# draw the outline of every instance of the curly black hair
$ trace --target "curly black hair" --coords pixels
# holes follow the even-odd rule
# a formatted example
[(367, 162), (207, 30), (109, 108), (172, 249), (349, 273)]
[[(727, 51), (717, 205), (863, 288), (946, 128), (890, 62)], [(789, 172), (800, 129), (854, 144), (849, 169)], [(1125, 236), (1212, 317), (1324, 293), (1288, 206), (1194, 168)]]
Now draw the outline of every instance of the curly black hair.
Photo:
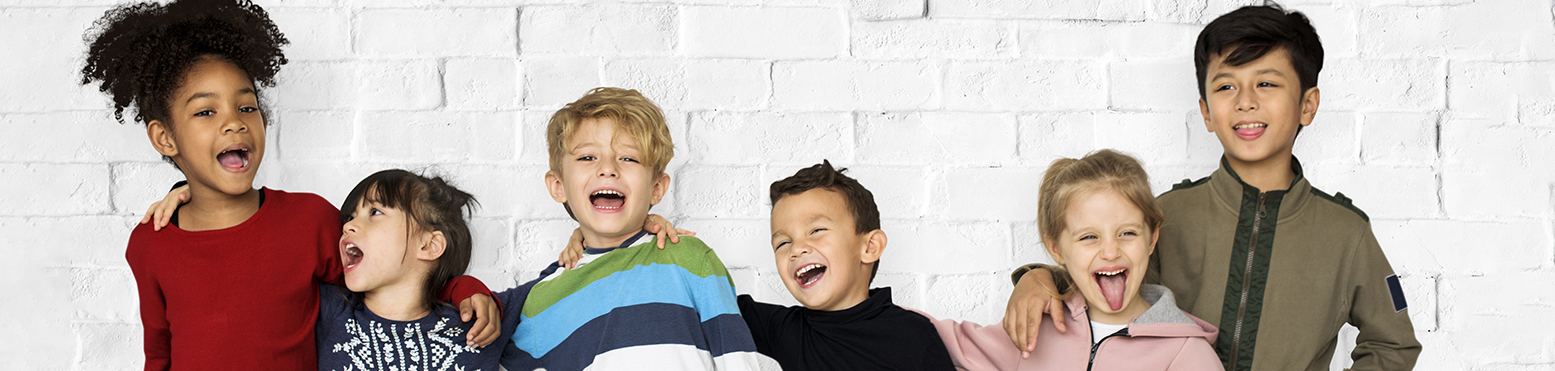
[(133, 105), (136, 111), (134, 120), (141, 123), (169, 119), (171, 96), (191, 67), (204, 58), (214, 58), (234, 64), (256, 82), (255, 88), (272, 87), (279, 67), (288, 62), (280, 49), (289, 42), (261, 7), (246, 0), (180, 0), (165, 4), (146, 2), (122, 5), (106, 12), (85, 36), (89, 49), (82, 72), (82, 85), (100, 82), (99, 90), (112, 97), (115, 119), (122, 123), (124, 110)]

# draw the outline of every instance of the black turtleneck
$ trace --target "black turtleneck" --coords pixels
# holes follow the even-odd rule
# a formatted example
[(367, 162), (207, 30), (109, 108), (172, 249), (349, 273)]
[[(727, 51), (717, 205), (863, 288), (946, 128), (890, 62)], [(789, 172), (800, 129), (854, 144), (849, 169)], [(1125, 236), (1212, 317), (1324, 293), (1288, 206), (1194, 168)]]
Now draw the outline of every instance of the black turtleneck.
[(739, 295), (738, 302), (741, 313), (753, 336), (758, 352), (774, 359), (787, 371), (824, 370), (950, 370), (954, 367), (947, 351), (931, 322), (923, 316), (893, 304), (888, 287), (869, 290), (869, 298), (854, 307), (838, 311), (819, 311), (801, 307), (787, 307), (757, 302), (749, 295)]

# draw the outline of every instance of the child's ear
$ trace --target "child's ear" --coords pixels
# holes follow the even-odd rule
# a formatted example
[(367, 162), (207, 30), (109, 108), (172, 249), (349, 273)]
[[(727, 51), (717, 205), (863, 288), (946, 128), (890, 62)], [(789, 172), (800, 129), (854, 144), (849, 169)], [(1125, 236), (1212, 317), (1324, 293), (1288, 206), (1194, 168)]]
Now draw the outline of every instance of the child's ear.
[(1048, 250), (1049, 254), (1054, 260), (1056, 264), (1061, 266), (1065, 265), (1063, 255), (1059, 252), (1058, 245), (1054, 240), (1047, 238), (1042, 238), (1044, 247)]
[(650, 201), (650, 205), (656, 205), (661, 202), (663, 197), (667, 192), (671, 179), (667, 174), (661, 173), (655, 181), (653, 187), (653, 196)]
[(865, 239), (863, 249), (861, 255), (861, 263), (876, 263), (882, 256), (887, 244), (887, 237), (883, 230), (877, 229), (867, 233)]
[(1318, 87), (1311, 87), (1303, 95), (1301, 103), (1301, 111), (1300, 126), (1308, 126), (1313, 122), (1320, 103), (1320, 92)]
[(446, 238), (442, 231), (433, 231), (428, 238), (428, 239), (416, 253), (416, 258), (425, 261), (434, 261), (441, 257), (446, 250)]
[(161, 120), (153, 120), (147, 123), (146, 127), (148, 138), (155, 149), (164, 156), (173, 157), (179, 155), (179, 153), (169, 125)]
[(1207, 103), (1205, 99), (1201, 98), (1198, 102), (1199, 104), (1199, 108), (1201, 112), (1201, 116), (1204, 122), (1205, 127), (1208, 132), (1215, 132), (1210, 118), (1211, 117)]
[(1159, 230), (1158, 228), (1154, 230), (1153, 229), (1150, 244), (1149, 253), (1153, 254), (1156, 248), (1156, 244), (1159, 239)]
[(565, 191), (560, 175), (556, 170), (546, 172), (544, 180), (549, 193), (553, 200), (559, 203), (566, 203), (567, 199)]

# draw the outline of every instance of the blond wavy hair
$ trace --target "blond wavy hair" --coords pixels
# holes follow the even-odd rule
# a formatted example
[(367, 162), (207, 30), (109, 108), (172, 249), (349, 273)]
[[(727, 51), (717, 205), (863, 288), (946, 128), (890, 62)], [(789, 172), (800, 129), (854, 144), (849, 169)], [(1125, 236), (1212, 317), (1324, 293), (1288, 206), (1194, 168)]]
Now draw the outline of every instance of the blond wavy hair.
[(1045, 242), (1057, 240), (1059, 233), (1067, 228), (1066, 211), (1071, 202), (1080, 196), (1106, 190), (1116, 191), (1123, 196), (1143, 213), (1146, 225), (1152, 232), (1158, 230), (1165, 220), (1164, 215), (1151, 190), (1147, 175), (1140, 162), (1132, 157), (1109, 149), (1103, 149), (1091, 153), (1079, 159), (1063, 158), (1054, 161), (1045, 173), (1039, 191), (1038, 228)]
[(567, 152), (566, 143), (585, 119), (608, 119), (617, 124), (619, 129), (636, 141), (644, 164), (654, 169), (656, 174), (662, 174), (674, 154), (673, 142), (662, 112), (659, 107), (636, 90), (607, 87), (600, 87), (591, 90), (578, 100), (568, 104), (554, 114), (549, 121), (546, 133), (549, 155), (550, 170), (560, 173), (562, 161)]

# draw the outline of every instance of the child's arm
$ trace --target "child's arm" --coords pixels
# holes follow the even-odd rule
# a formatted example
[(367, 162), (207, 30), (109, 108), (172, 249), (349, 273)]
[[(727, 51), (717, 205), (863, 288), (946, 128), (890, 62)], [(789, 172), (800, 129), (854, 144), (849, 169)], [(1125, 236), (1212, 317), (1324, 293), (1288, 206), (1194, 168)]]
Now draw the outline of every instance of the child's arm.
[(173, 187), (163, 200), (158, 201), (151, 204), (146, 213), (138, 224), (145, 224), (149, 222), (154, 222), (153, 230), (157, 231), (169, 224), (172, 216), (181, 204), (189, 202), (190, 194), (186, 181), (178, 181)]
[[(666, 240), (672, 243), (679, 243), (679, 235), (696, 235), (696, 233), (688, 230), (675, 228), (672, 223), (660, 215), (651, 214), (645, 219), (643, 229), (658, 235), (656, 242), (659, 249), (664, 249)], [(582, 258), (584, 252), (583, 237), (580, 229), (575, 229), (570, 238), (568, 244), (561, 253), (557, 262), (560, 266), (570, 269), (576, 268), (576, 262)], [(670, 231), (676, 232), (671, 235)]]
[(907, 308), (929, 319), (935, 328), (946, 348), (954, 365), (959, 369), (966, 370), (1016, 370), (1024, 352), (1016, 347), (1002, 326), (986, 326), (975, 323), (936, 318), (920, 310)]
[(144, 334), (145, 370), (170, 370), (171, 340), (171, 335), (166, 317), (166, 308), (165, 299), (156, 278), (150, 270), (146, 268), (142, 259), (133, 248), (126, 256), (136, 281)]
[(1359, 332), (1351, 357), (1354, 361), (1351, 370), (1407, 370), (1413, 367), (1423, 348), (1415, 336), (1411, 320), (1403, 299), (1402, 288), (1395, 286), (1397, 278), (1368, 225), (1358, 245), (1358, 250), (1353, 252), (1355, 268), (1350, 270), (1353, 302), (1350, 309), (1348, 322), (1358, 328)]
[[(707, 280), (688, 281), (687, 284), (698, 284), (713, 285), (713, 287), (696, 288), (688, 287), (696, 303), (696, 310), (701, 318), (706, 318), (700, 325), (710, 352), (714, 358), (714, 368), (721, 370), (759, 370), (760, 366), (756, 355), (757, 349), (749, 329), (742, 318), (732, 281), (726, 268), (713, 250), (703, 245), (702, 262), (685, 262), (689, 264), (705, 264), (705, 272), (711, 273)], [(701, 245), (700, 240), (689, 238), (697, 244)]]
[[(1010, 297), (1002, 326), (1010, 342), (1020, 350), (1022, 358), (1029, 358), (1029, 352), (1034, 350), (1044, 313), (1050, 315), (1048, 318), (1059, 332), (1066, 333), (1067, 329), (1063, 321), (1051, 320), (1055, 318), (1064, 318), (1065, 307), (1062, 300), (1070, 294), (1067, 273), (1060, 267), (1043, 264), (1030, 264), (1016, 269), (1012, 274), (1012, 279), (1015, 283), (1015, 288)], [(1036, 272), (1042, 274), (1025, 274), (1030, 272)]]

